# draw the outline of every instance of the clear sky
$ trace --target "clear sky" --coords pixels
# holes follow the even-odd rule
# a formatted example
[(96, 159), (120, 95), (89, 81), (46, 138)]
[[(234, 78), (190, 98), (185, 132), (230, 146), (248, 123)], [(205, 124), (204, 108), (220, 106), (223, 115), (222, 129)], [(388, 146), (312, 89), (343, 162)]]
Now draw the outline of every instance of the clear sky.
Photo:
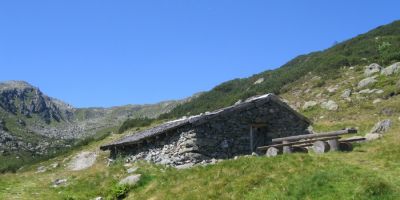
[(235, 78), (241, 78), (270, 69), (277, 68), (295, 56), (330, 47), (336, 41), (343, 41), (374, 28), (400, 18), (400, 0), (374, 0), (273, 0), (145, 0), (141, 1), (127, 0), (33, 0), (5, 0), (0, 2), (0, 80), (25, 80), (38, 87), (46, 94), (58, 98), (78, 107), (152, 103), (164, 100), (184, 98), (197, 92), (211, 89), (219, 83)]

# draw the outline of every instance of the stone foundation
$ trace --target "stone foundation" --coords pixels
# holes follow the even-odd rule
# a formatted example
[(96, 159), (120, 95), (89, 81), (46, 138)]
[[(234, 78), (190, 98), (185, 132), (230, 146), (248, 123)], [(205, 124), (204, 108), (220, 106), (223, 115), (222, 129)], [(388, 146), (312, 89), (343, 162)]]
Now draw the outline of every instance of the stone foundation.
[(309, 123), (292, 112), (288, 107), (280, 105), (276, 102), (270, 101), (263, 104), (226, 115), (217, 116), (212, 119), (187, 125), (178, 129), (160, 134), (148, 140), (143, 141), (139, 144), (126, 145), (112, 149), (112, 156), (122, 155), (130, 161), (143, 160), (166, 165), (175, 166), (208, 162), (217, 159), (227, 159), (242, 155), (249, 155), (256, 151), (256, 147), (268, 145), (273, 138), (289, 136), (293, 135), (306, 134)]

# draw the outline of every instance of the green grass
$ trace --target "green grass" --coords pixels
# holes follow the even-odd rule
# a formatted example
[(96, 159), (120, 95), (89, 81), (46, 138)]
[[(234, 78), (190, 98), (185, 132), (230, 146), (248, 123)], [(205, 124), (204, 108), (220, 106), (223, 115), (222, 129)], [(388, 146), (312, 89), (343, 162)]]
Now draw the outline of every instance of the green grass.
[[(400, 142), (400, 127), (397, 122), (388, 134), (382, 139), (377, 141), (356, 145), (354, 151), (346, 153), (340, 152), (328, 153), (323, 155), (309, 154), (295, 154), (279, 156), (274, 158), (260, 157), (241, 157), (236, 160), (227, 160), (215, 165), (201, 166), (183, 170), (141, 162), (134, 164), (139, 166), (138, 173), (142, 174), (142, 178), (138, 185), (131, 187), (118, 186), (118, 181), (128, 175), (121, 159), (109, 167), (106, 166), (107, 152), (99, 152), (98, 160), (94, 166), (86, 170), (75, 172), (68, 171), (65, 166), (73, 155), (81, 151), (99, 151), (97, 147), (124, 135), (114, 135), (101, 141), (94, 142), (76, 149), (69, 153), (29, 167), (22, 171), (15, 174), (6, 174), (0, 175), (0, 199), (50, 199), (90, 199), (100, 196), (115, 200), (119, 196), (126, 196), (126, 199), (395, 199), (400, 196), (400, 148), (396, 148)], [(60, 163), (61, 167), (42, 173), (35, 173), (37, 166), (48, 166), (55, 162)], [(56, 188), (51, 188), (51, 182), (58, 178), (68, 178), (68, 186)], [(332, 128), (324, 125), (317, 125), (326, 129)]]
[[(243, 100), (252, 96), (268, 93), (283, 94), (290, 90), (287, 85), (298, 80), (310, 73), (323, 77), (315, 83), (316, 87), (324, 85), (326, 80), (333, 80), (341, 77), (337, 74), (343, 66), (364, 66), (375, 62), (384, 66), (400, 60), (400, 54), (398, 50), (400, 47), (400, 20), (393, 23), (379, 27), (366, 33), (345, 41), (325, 50), (299, 56), (293, 59), (279, 68), (267, 71), (245, 78), (228, 81), (217, 86), (211, 90), (188, 102), (177, 106), (172, 112), (161, 115), (161, 118), (175, 118), (187, 115), (191, 115), (213, 110), (232, 105), (240, 99)], [(261, 84), (254, 85), (254, 82), (260, 78), (265, 78)], [(387, 46), (382, 49), (382, 44), (391, 44)]]
[[(143, 174), (140, 182), (134, 187), (119, 186), (117, 182), (128, 175), (121, 159), (109, 167), (106, 166), (108, 152), (100, 152), (98, 147), (122, 137), (135, 130), (129, 130), (119, 135), (109, 135), (110, 132), (116, 132), (117, 128), (101, 131), (96, 137), (83, 141), (70, 151), (45, 161), (27, 166), (16, 173), (0, 174), (0, 199), (92, 199), (98, 196), (114, 199), (122, 198), (131, 199), (252, 199), (382, 199), (400, 199), (400, 121), (400, 95), (390, 96), (392, 92), (398, 90), (399, 74), (389, 77), (379, 76), (376, 83), (370, 87), (386, 91), (381, 95), (353, 95), (351, 103), (340, 98), (341, 92), (348, 88), (355, 88), (359, 80), (363, 79), (363, 64), (368, 64), (373, 61), (380, 61), (385, 64), (390, 60), (394, 60), (399, 58), (395, 52), (389, 49), (376, 51), (375, 47), (384, 42), (394, 39), (390, 35), (399, 32), (399, 22), (395, 22), (392, 26), (382, 27), (336, 46), (324, 52), (319, 52), (306, 56), (302, 56), (288, 63), (288, 66), (300, 66), (301, 70), (294, 68), (285, 72), (284, 68), (274, 72), (270, 71), (247, 79), (238, 79), (218, 86), (210, 93), (189, 104), (179, 107), (166, 118), (186, 115), (189, 110), (192, 114), (231, 104), (238, 99), (255, 93), (281, 89), (282, 96), (292, 104), (302, 104), (306, 101), (315, 100), (319, 93), (323, 96), (319, 99), (328, 99), (336, 101), (339, 106), (339, 111), (327, 111), (318, 106), (301, 112), (314, 122), (313, 127), (318, 132), (342, 129), (348, 127), (357, 127), (361, 136), (368, 132), (376, 122), (385, 119), (392, 119), (393, 126), (383, 139), (355, 145), (354, 152), (331, 152), (323, 155), (309, 154), (295, 154), (279, 156), (274, 158), (260, 157), (241, 157), (236, 160), (226, 160), (214, 165), (196, 167), (184, 170), (141, 162), (134, 164), (140, 167), (138, 173)], [(68, 171), (66, 166), (73, 155), (82, 151), (96, 151), (99, 155), (94, 166), (86, 170), (75, 172)], [(311, 61), (311, 68), (316, 63), (329, 67), (334, 65), (335, 76), (319, 79), (312, 79), (319, 73), (313, 72), (304, 76), (299, 76)], [(361, 63), (352, 70), (336, 65), (344, 60), (343, 54), (347, 63), (354, 64), (355, 58), (368, 57), (366, 63)], [(52, 181), (59, 178), (68, 178), (68, 185), (57, 188), (51, 187)], [(61, 167), (50, 169), (44, 173), (35, 173), (38, 166), (49, 166), (53, 163), (59, 163)], [(265, 84), (246, 90), (261, 76), (267, 76)], [(326, 87), (339, 84), (338, 92), (328, 93)], [(6, 162), (11, 164), (17, 161), (0, 157), (0, 166)], [(268, 81), (271, 75), (283, 75), (276, 81)], [(377, 98), (384, 98), (378, 105), (371, 102)], [(382, 109), (392, 109), (391, 113), (383, 113)], [(384, 35), (388, 37), (381, 37), (377, 43), (376, 37)], [(326, 59), (320, 63), (322, 53)], [(393, 42), (389, 48), (398, 47)], [(163, 122), (159, 120), (151, 125)]]
[[(53, 149), (49, 149), (50, 154), (44, 155), (35, 155), (29, 152), (23, 151), (13, 152), (9, 154), (4, 155), (0, 155), (0, 173), (11, 172), (15, 172), (23, 166), (30, 165), (47, 160), (58, 156), (67, 154), (74, 150), (90, 144), (91, 143), (102, 140), (109, 136), (112, 132), (116, 132), (118, 129), (118, 127), (108, 127), (97, 131), (95, 135), (84, 138), (79, 140), (71, 141), (72, 148)], [(68, 144), (68, 142), (65, 143)]]

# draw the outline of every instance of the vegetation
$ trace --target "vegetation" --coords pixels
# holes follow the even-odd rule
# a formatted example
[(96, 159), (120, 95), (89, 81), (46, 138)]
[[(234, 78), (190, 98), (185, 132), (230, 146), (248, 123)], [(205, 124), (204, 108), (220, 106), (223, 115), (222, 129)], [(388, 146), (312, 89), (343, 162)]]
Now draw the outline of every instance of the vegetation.
[[(264, 72), (248, 78), (232, 80), (222, 84), (192, 100), (192, 101), (179, 105), (169, 113), (161, 115), (161, 118), (175, 118), (187, 115), (197, 114), (231, 105), (241, 99), (243, 100), (251, 96), (269, 93), (279, 94), (284, 93), (289, 90), (284, 86), (289, 84), (310, 73), (321, 76), (324, 79), (332, 79), (337, 78), (340, 67), (347, 66), (366, 65), (375, 62), (382, 65), (386, 65), (396, 61), (400, 61), (400, 52), (397, 50), (400, 49), (400, 21), (396, 21), (388, 25), (381, 26), (367, 33), (358, 36), (352, 39), (337, 44), (330, 48), (323, 51), (311, 53), (307, 55), (302, 55), (290, 61), (278, 69)], [(259, 84), (254, 84), (259, 78), (264, 78), (263, 82)]]
[[(40, 164), (32, 166), (23, 171), (16, 174), (2, 174), (0, 180), (0, 199), (16, 198), (21, 199), (91, 199), (100, 196), (110, 199), (117, 199), (125, 196), (126, 199), (396, 199), (400, 194), (400, 149), (395, 147), (400, 141), (400, 126), (396, 126), (381, 140), (356, 146), (353, 152), (345, 153), (328, 153), (323, 155), (307, 154), (296, 154), (280, 156), (274, 158), (260, 157), (242, 157), (236, 160), (227, 160), (217, 164), (183, 170), (146, 163), (135, 163), (139, 168), (138, 173), (142, 174), (142, 178), (138, 185), (132, 187), (120, 186), (117, 182), (128, 175), (122, 161), (119, 160), (107, 168), (102, 157), (107, 157), (107, 152), (101, 152), (98, 160), (92, 168), (78, 172), (72, 172), (61, 166), (72, 156), (63, 155)], [(101, 143), (116, 140), (115, 136), (100, 142), (95, 142), (72, 152), (71, 155), (81, 151), (95, 151)], [(43, 173), (36, 174), (35, 169), (39, 166), (46, 166), (56, 162), (63, 164), (58, 168)], [(68, 184), (57, 188), (51, 187), (53, 181), (58, 178), (68, 178)]]
[(110, 135), (111, 133), (116, 131), (117, 127), (109, 127), (98, 131), (95, 135), (91, 136), (78, 140), (72, 140), (68, 143), (72, 144), (72, 148), (54, 149), (48, 149), (49, 154), (45, 155), (35, 155), (31, 153), (25, 151), (21, 151), (17, 153), (7, 154), (0, 155), (0, 173), (11, 172), (15, 173), (17, 170), (26, 165), (28, 166), (37, 163), (62, 155), (68, 154), (75, 149), (85, 146), (96, 141), (102, 140)]
[(129, 129), (136, 128), (138, 128), (148, 126), (152, 124), (155, 120), (156, 119), (144, 118), (135, 118), (133, 119), (129, 119), (124, 122), (121, 126), (118, 131), (118, 133), (122, 133)]
[[(162, 117), (175, 117), (180, 115), (193, 114), (225, 105), (259, 92), (274, 91), (278, 93), (291, 104), (305, 105), (303, 103), (317, 98), (335, 100), (339, 106), (339, 111), (329, 111), (317, 106), (304, 110), (299, 106), (302, 113), (314, 122), (313, 126), (316, 132), (336, 130), (346, 127), (357, 127), (361, 135), (367, 133), (378, 120), (391, 119), (394, 125), (381, 139), (364, 143), (356, 144), (352, 152), (331, 152), (321, 155), (311, 153), (283, 155), (273, 158), (261, 157), (241, 157), (220, 162), (214, 165), (199, 166), (183, 170), (142, 162), (134, 163), (142, 177), (138, 184), (132, 187), (122, 186), (117, 183), (128, 174), (122, 158), (118, 159), (110, 166), (106, 165), (109, 152), (98, 151), (99, 146), (126, 136), (128, 131), (106, 137), (98, 137), (99, 141), (86, 142), (66, 153), (45, 161), (28, 166), (16, 173), (0, 174), (0, 199), (92, 199), (99, 196), (111, 199), (250, 199), (398, 199), (400, 195), (400, 133), (400, 92), (400, 74), (389, 76), (377, 76), (377, 82), (371, 85), (371, 89), (382, 89), (384, 93), (354, 94), (349, 102), (341, 97), (342, 90), (349, 88), (356, 88), (357, 83), (364, 78), (362, 65), (377, 62), (387, 65), (399, 59), (398, 55), (392, 48), (399, 48), (400, 22), (395, 22), (390, 25), (382, 27), (335, 46), (325, 51), (298, 57), (280, 69), (266, 72), (247, 79), (238, 79), (223, 84), (193, 101), (178, 108), (170, 114)], [(91, 151), (99, 153), (95, 165), (83, 171), (70, 171), (65, 167), (74, 154), (83, 151)], [(125, 124), (125, 130), (149, 125), (160, 122), (149, 119), (139, 119)], [(56, 168), (51, 168), (43, 173), (35, 173), (38, 166), (50, 166), (55, 163), (61, 164)], [(52, 181), (62, 178), (68, 179), (66, 186), (52, 187)], [(336, 85), (340, 88), (335, 92), (327, 92), (327, 87)], [(265, 79), (263, 83), (256, 85), (252, 84), (261, 77)], [(353, 70), (342, 65), (352, 66), (357, 64)], [(372, 103), (377, 99), (382, 101), (378, 104)]]

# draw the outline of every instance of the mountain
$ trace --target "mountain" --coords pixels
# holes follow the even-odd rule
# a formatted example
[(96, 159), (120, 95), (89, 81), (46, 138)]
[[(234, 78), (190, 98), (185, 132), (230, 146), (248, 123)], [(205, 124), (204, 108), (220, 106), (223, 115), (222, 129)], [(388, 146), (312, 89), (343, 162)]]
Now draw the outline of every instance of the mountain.
[[(199, 112), (239, 101), (252, 93), (275, 91), (286, 102), (311, 120), (313, 131), (322, 132), (354, 127), (358, 129), (358, 134), (340, 137), (367, 137), (369, 141), (353, 143), (353, 150), (349, 152), (329, 152), (322, 154), (308, 153), (295, 153), (269, 158), (265, 156), (241, 156), (227, 160), (215, 160), (216, 164), (208, 164), (185, 169), (178, 169), (146, 162), (126, 163), (126, 159), (118, 159), (111, 163), (106, 164), (105, 159), (109, 156), (109, 152), (99, 150), (99, 146), (106, 144), (124, 137), (136, 130), (136, 127), (121, 134), (115, 134), (70, 152), (31, 166), (27, 166), (13, 174), (0, 174), (0, 195), (0, 199), (123, 199), (310, 199), (399, 199), (400, 193), (400, 91), (400, 61), (397, 55), (400, 32), (396, 32), (400, 23), (395, 22), (349, 40), (322, 52), (315, 53), (297, 58), (281, 68), (261, 73), (249, 78), (235, 80), (225, 83), (178, 106), (169, 114), (164, 114), (163, 117), (174, 117)], [(79, 109), (74, 111), (75, 120), (93, 122), (111, 119), (136, 106), (105, 109), (101, 108)], [(85, 158), (91, 161), (92, 166), (80, 171), (71, 171), (69, 166)], [(120, 185), (120, 181), (129, 177), (140, 182), (131, 187)], [(335, 57), (351, 60), (354, 55), (354, 64), (333, 61)], [(374, 49), (382, 53), (368, 55)], [(2, 120), (0, 127), (8, 124)], [(346, 54), (350, 50), (357, 53)], [(140, 131), (147, 127), (139, 127)], [(380, 126), (384, 121), (385, 127)], [(356, 55), (363, 52), (361, 56)]]
[(28, 157), (43, 156), (58, 152), (63, 149), (71, 147), (79, 141), (89, 137), (94, 137), (99, 131), (112, 127), (118, 126), (124, 121), (130, 118), (156, 118), (161, 114), (171, 111), (176, 105), (189, 100), (175, 101), (167, 101), (156, 104), (140, 105), (130, 105), (107, 108), (76, 108), (60, 100), (45, 95), (39, 88), (35, 87), (24, 81), (6, 81), (0, 83), (0, 160), (12, 157)]
[(338, 71), (344, 66), (350, 67), (360, 65), (364, 66), (374, 62), (382, 65), (386, 65), (400, 60), (400, 21), (394, 21), (393, 23), (379, 27), (366, 33), (337, 44), (332, 47), (322, 51), (315, 52), (305, 55), (301, 55), (288, 62), (282, 66), (274, 70), (269, 70), (252, 76), (248, 78), (236, 79), (223, 83), (217, 86), (210, 91), (204, 93), (192, 101), (180, 105), (173, 109), (170, 113), (162, 115), (161, 118), (174, 118), (201, 113), (212, 110), (231, 105), (240, 100), (243, 100), (251, 96), (269, 93), (281, 94), (287, 91), (286, 85), (300, 79), (309, 73), (321, 76), (323, 80), (330, 80), (338, 77)]

